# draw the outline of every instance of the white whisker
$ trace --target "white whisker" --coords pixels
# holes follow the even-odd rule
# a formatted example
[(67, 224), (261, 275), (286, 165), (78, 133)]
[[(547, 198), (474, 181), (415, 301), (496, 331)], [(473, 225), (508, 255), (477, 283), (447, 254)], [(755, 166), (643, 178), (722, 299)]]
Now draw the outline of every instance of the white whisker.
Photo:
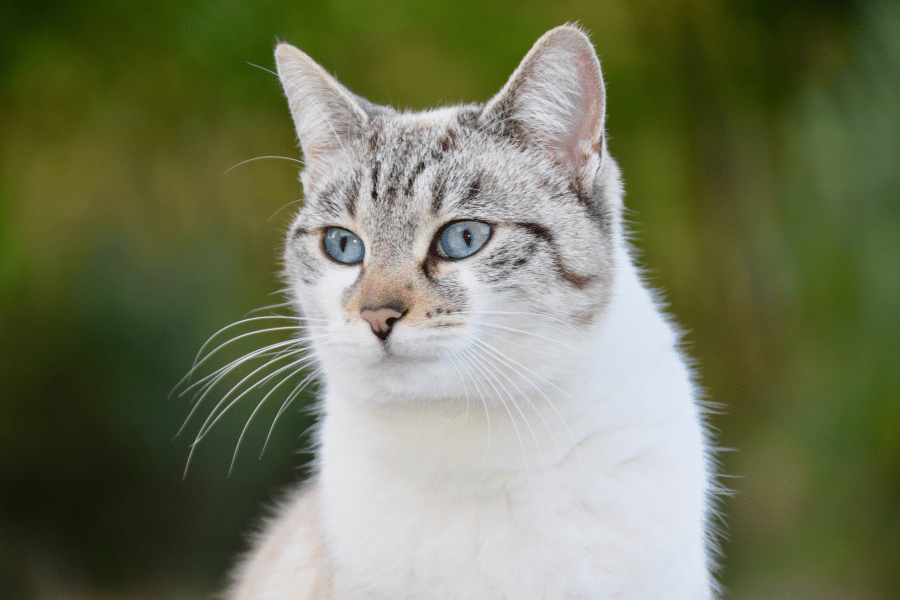
[[(497, 398), (501, 403), (507, 412), (519, 443), (523, 461), (523, 468), (525, 472), (529, 489), (532, 489), (530, 477), (530, 471), (528, 464), (527, 456), (521, 434), (511, 411), (497, 388), (493, 383), (489, 377), (490, 373), (481, 368), (477, 361), (472, 361), (471, 364), (486, 377), (487, 382), (494, 390)], [(466, 354), (472, 355), (473, 348), (465, 349)]]
[(196, 386), (201, 385), (201, 389), (195, 394), (191, 401), (193, 406), (187, 417), (175, 436), (179, 436), (200, 406), (204, 397), (219, 381), (241, 365), (251, 360), (266, 356), (277, 356), (285, 351), (283, 350), (274, 351), (276, 347), (289, 348), (297, 343), (288, 341), (271, 345), (243, 356), (222, 367), (194, 384), (179, 396), (182, 396)]
[(478, 310), (476, 311), (460, 311), (456, 314), (463, 314), (476, 316), (489, 315), (504, 315), (515, 316), (536, 317), (562, 325), (585, 340), (583, 332), (578, 328), (572, 325), (572, 323), (560, 318), (541, 313), (521, 311), (500, 311)]
[(264, 159), (281, 159), (290, 161), (298, 163), (304, 165), (303, 161), (294, 158), (272, 155), (274, 156), (261, 156), (248, 159), (238, 163), (234, 165), (225, 171), (224, 171), (223, 175), (228, 173), (234, 169), (244, 164), (254, 161)]
[[(513, 361), (518, 365), (530, 373), (534, 375), (556, 390), (563, 394), (570, 399), (586, 410), (586, 411), (595, 416), (599, 419), (601, 417), (592, 408), (572, 396), (539, 374), (517, 361)], [(484, 333), (490, 333), (489, 331)], [(509, 360), (513, 360), (511, 357)]]
[(260, 460), (266, 449), (276, 424), (280, 417), (286, 409), (293, 401), (308, 385), (311, 382), (323, 372), (323, 367), (318, 367), (304, 378), (295, 388), (285, 400), (273, 420), (260, 453)]
[[(521, 416), (535, 444), (541, 468), (544, 468), (545, 462), (540, 443), (522, 408), (513, 396), (502, 383), (493, 370), (488, 370), (489, 373), (501, 387), (509, 399), (511, 404), (515, 407)], [(522, 397), (531, 404), (530, 400), (506, 374), (500, 369), (495, 370), (503, 375)], [(496, 366), (490, 361), (490, 357), (486, 355), (481, 347), (476, 347), (472, 350), (478, 350), (489, 367)], [(537, 414), (543, 419), (539, 412)]]
[[(285, 308), (291, 306), (291, 302), (285, 302), (281, 303), (258, 308), (249, 311), (243, 316), (246, 318), (255, 313), (257, 313), (272, 309)], [(278, 314), (270, 316), (290, 318), (301, 320), (303, 319), (294, 315), (276, 315)]]
[[(502, 370), (498, 370), (510, 383), (514, 387), (521, 397), (525, 399), (534, 410), (548, 431), (556, 446), (558, 451), (564, 451), (555, 436), (554, 432), (545, 419), (540, 411), (528, 395), (520, 389), (518, 385), (507, 375)], [(542, 394), (549, 404), (553, 404), (534, 383), (522, 376), (520, 372), (513, 367), (505, 360), (503, 355), (481, 340), (475, 337), (470, 335), (470, 339), (481, 347), (480, 348), (489, 352), (498, 360), (514, 371), (539, 392)]]
[[(234, 404), (251, 391), (271, 379), (275, 375), (271, 374), (255, 383), (245, 390), (228, 404), (223, 410), (219, 411), (220, 408), (225, 401), (249, 379), (265, 368), (277, 361), (293, 355), (292, 353), (271, 359), (256, 369), (246, 376), (226, 393), (213, 409), (202, 425), (200, 430), (191, 444), (185, 469), (185, 477), (189, 468), (194, 453), (197, 446), (219, 420)], [(300, 361), (302, 367), (304, 363), (311, 362), (312, 358), (305, 358)]]
[(271, 221), (276, 215), (287, 207), (293, 204), (295, 204), (303, 201), (302, 197), (301, 199), (294, 200), (287, 203), (282, 206), (271, 215), (270, 216), (268, 220)]
[[(490, 446), (491, 436), (491, 424), (490, 411), (481, 388), (473, 374), (466, 366), (465, 360), (456, 352), (451, 352), (450, 360), (452, 364), (459, 360), (459, 368), (463, 370), (472, 382), (479, 396), (485, 412), (487, 431), (484, 460), (487, 459)], [(469, 411), (468, 396), (466, 392), (467, 408), (467, 416)]]
[[(543, 396), (549, 406), (554, 410), (568, 433), (572, 445), (572, 449), (576, 454), (576, 459), (579, 464), (579, 469), (583, 488), (586, 484), (584, 469), (580, 454), (578, 451), (578, 443), (567, 421), (554, 402), (533, 382), (513, 365), (517, 365), (523, 368), (527, 368), (519, 362), (482, 340), (478, 342), (485, 348), (492, 352), (510, 368), (526, 381), (539, 393)], [(546, 421), (541, 415), (541, 419), (552, 435), (552, 431)], [(557, 447), (562, 453), (562, 449), (557, 442)]]
[[(278, 353), (263, 364), (252, 371), (231, 388), (218, 402), (202, 425), (194, 441), (191, 445), (192, 447), (205, 437), (211, 427), (221, 416), (225, 412), (219, 413), (219, 409), (225, 401), (249, 379), (264, 369), (278, 361), (293, 356), (303, 351), (299, 349), (292, 352), (286, 353)], [(199, 406), (205, 397), (222, 378), (222, 376), (220, 376), (206, 388), (202, 395), (197, 402), (195, 406)], [(251, 386), (237, 397), (242, 397), (251, 390), (263, 383), (268, 379), (264, 378)], [(231, 404), (225, 409), (230, 408)]]
[(237, 384), (230, 389), (214, 408), (207, 420), (212, 419), (210, 423), (203, 426), (197, 436), (193, 445), (201, 441), (219, 420), (231, 407), (248, 393), (254, 389), (268, 382), (286, 369), (294, 367), (301, 369), (316, 360), (308, 356), (304, 356), (284, 367), (280, 368), (276, 371), (267, 375), (249, 387), (236, 397), (223, 409), (216, 414), (219, 408), (224, 401), (245, 382), (257, 373), (281, 359), (294, 356), (302, 351), (299, 350), (270, 360), (246, 376)]
[(281, 368), (268, 377), (273, 377), (288, 369), (294, 369), (267, 392), (251, 413), (246, 422), (237, 441), (231, 463), (229, 467), (228, 476), (231, 474), (242, 442), (249, 427), (251, 422), (268, 398), (282, 385), (289, 380), (295, 375), (304, 372), (301, 370), (310, 364), (307, 360), (308, 357), (304, 357)]
[[(186, 395), (193, 389), (201, 385), (203, 390), (208, 388), (204, 383), (215, 376), (217, 380), (239, 366), (244, 363), (259, 357), (271, 355), (275, 349), (296, 346), (301, 349), (308, 349), (308, 343), (319, 339), (328, 337), (323, 334), (309, 334), (269, 345), (244, 355), (225, 366), (220, 368), (184, 389), (179, 395), (179, 397)], [(279, 350), (278, 354), (286, 351), (284, 350)], [(196, 397), (196, 393), (192, 402), (193, 404)]]
[[(297, 340), (288, 340), (280, 342), (274, 343), (259, 349), (250, 352), (234, 360), (210, 374), (195, 382), (180, 392), (178, 397), (183, 397), (199, 386), (202, 389), (206, 389), (206, 384), (210, 379), (214, 378), (218, 379), (220, 375), (226, 374), (235, 368), (246, 362), (262, 356), (266, 356), (270, 354), (275, 354), (275, 350), (286, 346), (301, 345), (303, 341)], [(196, 396), (194, 396), (191, 403), (195, 402)]]
[(587, 357), (591, 357), (591, 355), (583, 349), (550, 337), (544, 336), (525, 330), (502, 326), (491, 323), (479, 322), (479, 326), (490, 327), (527, 335), (552, 342), (580, 353)]
[(203, 345), (198, 353), (190, 370), (176, 385), (170, 394), (179, 388), (185, 381), (189, 380), (196, 369), (220, 349), (240, 339), (256, 334), (277, 331), (292, 330), (296, 330), (298, 327), (283, 327), (262, 329), (246, 333), (233, 338), (222, 344), (208, 354), (201, 360), (200, 358), (206, 348), (217, 336), (225, 331), (243, 323), (267, 319), (278, 318), (284, 318), (280, 316), (260, 316), (241, 320), (224, 327), (211, 336)]

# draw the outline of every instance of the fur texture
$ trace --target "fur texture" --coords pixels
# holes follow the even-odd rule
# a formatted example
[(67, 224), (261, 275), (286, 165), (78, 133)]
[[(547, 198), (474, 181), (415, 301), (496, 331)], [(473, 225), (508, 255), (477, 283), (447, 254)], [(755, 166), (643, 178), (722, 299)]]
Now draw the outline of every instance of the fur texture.
[[(587, 37), (577, 28), (564, 25), (540, 38), (499, 94), (486, 103), (409, 114), (374, 105), (350, 93), (300, 50), (281, 43), (275, 55), (306, 163), (301, 177), (306, 197), (285, 242), (285, 276), (324, 382), (315, 476), (289, 497), (259, 536), (254, 549), (237, 570), (230, 597), (236, 600), (361, 599), (414, 600), (713, 599), (708, 523), (715, 486), (696, 393), (675, 332), (639, 278), (623, 231), (620, 172), (607, 150), (604, 134), (605, 94), (599, 62)], [(490, 226), (490, 239), (468, 257), (452, 260), (443, 250), (441, 234), (449, 223), (473, 221)], [(345, 265), (330, 256), (323, 237), (333, 228), (352, 233), (366, 248), (361, 262)], [(374, 314), (396, 316), (375, 327)]]

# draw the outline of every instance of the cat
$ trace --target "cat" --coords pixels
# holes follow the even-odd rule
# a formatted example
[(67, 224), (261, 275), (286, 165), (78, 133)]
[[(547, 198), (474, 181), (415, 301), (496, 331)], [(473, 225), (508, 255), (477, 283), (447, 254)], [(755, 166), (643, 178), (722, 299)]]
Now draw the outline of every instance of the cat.
[(314, 476), (291, 493), (259, 533), (252, 550), (238, 565), (227, 597), (236, 600), (561, 600), (566, 599), (701, 600), (716, 598), (714, 510), (718, 489), (701, 401), (676, 331), (635, 268), (624, 222), (619, 168), (608, 152), (605, 131), (606, 93), (599, 62), (588, 37), (577, 25), (554, 28), (539, 39), (498, 94), (486, 103), (404, 113), (355, 96), (303, 52), (283, 42), (276, 47), (276, 63), (305, 161), (301, 176), (305, 199), (285, 238), (284, 276), (322, 383)]

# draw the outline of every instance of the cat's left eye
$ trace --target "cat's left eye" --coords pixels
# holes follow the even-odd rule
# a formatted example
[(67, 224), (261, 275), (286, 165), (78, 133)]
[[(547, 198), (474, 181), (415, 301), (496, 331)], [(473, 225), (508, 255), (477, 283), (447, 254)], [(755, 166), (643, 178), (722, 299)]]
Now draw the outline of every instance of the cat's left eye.
[(479, 221), (457, 221), (446, 226), (439, 234), (436, 246), (438, 254), (444, 258), (455, 259), (463, 259), (477, 252), (490, 238), (491, 226)]
[(331, 258), (340, 263), (350, 265), (361, 263), (365, 253), (364, 245), (360, 238), (351, 232), (345, 229), (337, 227), (330, 227), (325, 230), (323, 245), (325, 251)]

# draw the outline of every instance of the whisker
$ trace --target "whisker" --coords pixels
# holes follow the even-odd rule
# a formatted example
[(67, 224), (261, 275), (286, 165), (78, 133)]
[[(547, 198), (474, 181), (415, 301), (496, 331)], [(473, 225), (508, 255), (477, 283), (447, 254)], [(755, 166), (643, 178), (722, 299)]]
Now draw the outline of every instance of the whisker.
[[(489, 452), (491, 437), (491, 425), (490, 412), (481, 387), (472, 373), (466, 366), (464, 357), (459, 356), (458, 352), (452, 351), (450, 356), (451, 364), (455, 363), (455, 359), (459, 361), (459, 366), (468, 376), (475, 388), (479, 396), (484, 409), (486, 418), (487, 434), (484, 460), (486, 460)], [(466, 391), (467, 409), (468, 416), (469, 404), (468, 394)], [(459, 370), (456, 371), (459, 375)], [(465, 383), (464, 388), (465, 391)]]
[[(206, 389), (204, 383), (215, 377), (226, 374), (241, 364), (262, 356), (270, 355), (275, 352), (269, 352), (279, 348), (297, 346), (304, 349), (308, 348), (308, 344), (318, 339), (323, 339), (329, 337), (325, 334), (310, 334), (275, 343), (246, 354), (225, 366), (220, 368), (184, 389), (178, 396), (183, 397), (196, 387), (201, 386)], [(196, 398), (196, 393), (192, 402), (193, 403)], [(284, 352), (283, 349), (278, 352)]]
[(281, 294), (282, 295), (288, 294), (291, 290), (291, 287), (287, 285), (279, 289), (277, 289), (273, 291), (268, 294), (269, 296)]
[(248, 159), (238, 163), (234, 165), (225, 171), (224, 171), (223, 175), (228, 173), (234, 169), (244, 164), (254, 161), (264, 159), (281, 159), (290, 161), (298, 163), (304, 166), (304, 162), (301, 160), (288, 157), (278, 156), (273, 155), (271, 156), (261, 156)]
[[(515, 407), (521, 416), (533, 439), (538, 455), (542, 470), (545, 463), (540, 443), (522, 408), (512, 395), (502, 383), (496, 375), (493, 370), (488, 370), (489, 374), (495, 379), (509, 399), (511, 404)], [(505, 373), (498, 369), (497, 371), (505, 377), (518, 392), (523, 397), (530, 403), (530, 399), (523, 393)], [(481, 352), (481, 356), (485, 359), (489, 366), (491, 366), (490, 357)], [(475, 350), (483, 350), (479, 346), (472, 349)]]
[(599, 419), (601, 417), (592, 408), (572, 396), (539, 374), (517, 361), (516, 361), (510, 357), (507, 358), (530, 373), (534, 375), (573, 401), (591, 414)]
[(310, 363), (304, 363), (304, 359), (300, 359), (289, 364), (272, 374), (273, 376), (278, 374), (287, 369), (295, 368), (277, 384), (270, 389), (260, 401), (249, 416), (243, 428), (236, 444), (235, 449), (229, 469), (228, 476), (230, 477), (232, 471), (242, 442), (249, 427), (251, 422), (268, 398), (282, 385), (289, 380), (295, 375), (303, 372), (303, 368)]
[[(221, 368), (206, 376), (202, 379), (190, 385), (179, 393), (179, 397), (182, 397), (201, 384), (222, 371), (245, 360), (249, 360), (260, 356), (263, 352), (287, 345), (304, 345), (317, 339), (328, 337), (324, 334), (308, 334), (280, 342), (279, 342), (251, 352), (233, 361), (226, 366)], [(192, 371), (196, 370), (212, 353), (209, 354)], [(232, 341), (239, 339), (235, 337)], [(286, 328), (290, 330), (296, 328)], [(219, 347), (226, 345), (227, 343)]]
[(587, 357), (593, 358), (590, 354), (583, 349), (550, 337), (544, 336), (530, 331), (507, 327), (490, 323), (480, 322), (478, 326), (490, 327), (532, 336), (541, 339), (546, 340), (576, 351)]
[[(229, 409), (235, 404), (235, 402), (254, 389), (269, 379), (265, 378), (251, 386), (243, 392), (227, 405), (225, 409), (219, 412), (219, 409), (225, 401), (249, 379), (265, 368), (277, 361), (292, 355), (288, 354), (283, 356), (271, 359), (261, 366), (254, 370), (229, 390), (217, 404), (204, 422), (194, 441), (190, 444), (190, 448), (184, 475), (186, 475), (196, 448), (201, 440), (206, 436), (211, 429), (225, 413)], [(204, 394), (204, 397), (212, 388), (211, 386)], [(197, 403), (198, 407), (203, 398)]]
[[(226, 395), (216, 406), (204, 422), (199, 433), (195, 437), (194, 441), (189, 446), (189, 451), (184, 470), (183, 477), (186, 478), (193, 456), (199, 442), (205, 434), (204, 429), (218, 409), (228, 396), (246, 380), (246, 378), (233, 387)], [(202, 401), (202, 396), (190, 413), (176, 436), (181, 432), (190, 420)], [(262, 368), (272, 363), (267, 362)]]
[(241, 320), (224, 327), (211, 336), (203, 345), (196, 356), (192, 367), (188, 372), (176, 385), (170, 393), (169, 397), (183, 384), (188, 381), (197, 368), (210, 357), (222, 348), (238, 340), (249, 336), (267, 332), (287, 330), (296, 330), (296, 327), (287, 327), (269, 328), (250, 332), (237, 336), (222, 344), (208, 354), (201, 361), (200, 359), (204, 351), (212, 342), (216, 337), (225, 331), (243, 323), (267, 319), (278, 318), (284, 318), (280, 316), (260, 316)]
[[(497, 399), (499, 399), (509, 416), (520, 446), (523, 460), (523, 465), (528, 483), (529, 489), (531, 489), (530, 472), (528, 465), (527, 455), (521, 435), (512, 413), (499, 391), (493, 383), (488, 377), (489, 373), (484, 371), (475, 360), (470, 363), (485, 376), (489, 385), (494, 389)], [(473, 348), (465, 349), (466, 354), (472, 355)]]
[(222, 403), (235, 391), (239, 389), (242, 384), (258, 372), (267, 367), (284, 358), (294, 356), (299, 352), (292, 352), (283, 356), (271, 359), (261, 366), (256, 369), (234, 386), (229, 391), (219, 402), (213, 410), (207, 420), (215, 416), (208, 426), (202, 427), (194, 443), (195, 444), (202, 440), (219, 420), (234, 404), (254, 389), (268, 382), (286, 369), (291, 368), (296, 366), (302, 368), (314, 362), (314, 358), (308, 356), (304, 356), (284, 367), (280, 368), (276, 371), (267, 375), (235, 397), (226, 407), (216, 414)]
[(303, 201), (303, 199), (298, 199), (289, 202), (285, 204), (273, 213), (268, 219), (270, 221), (280, 212), (287, 207), (293, 204), (298, 203)]
[(474, 316), (491, 315), (500, 315), (521, 316), (536, 317), (562, 325), (578, 335), (584, 340), (584, 333), (574, 326), (569, 322), (563, 319), (540, 313), (521, 311), (500, 311), (478, 310), (476, 311), (459, 311), (458, 314), (465, 314)]
[[(288, 352), (269, 353), (267, 356), (271, 356), (264, 364), (256, 368), (243, 378), (226, 393), (219, 401), (205, 421), (197, 435), (194, 444), (204, 437), (206, 433), (208, 423), (216, 414), (219, 408), (228, 398), (231, 394), (240, 388), (243, 383), (260, 371), (276, 362), (301, 352), (303, 349), (298, 349)], [(203, 400), (222, 379), (233, 371), (234, 366), (218, 376), (204, 388), (201, 395), (195, 404), (195, 409), (201, 404)], [(247, 360), (243, 360), (234, 367), (244, 364)], [(257, 382), (254, 386), (258, 384), (262, 382)]]
[[(563, 452), (562, 447), (556, 438), (552, 429), (544, 418), (541, 412), (528, 396), (515, 383), (507, 374), (500, 372), (529, 404), (535, 411), (540, 419), (543, 423), (557, 447), (558, 451)], [(499, 360), (522, 377), (522, 373), (517, 370), (513, 367), (504, 359), (504, 355), (481, 340), (473, 336), (469, 336), (471, 339), (485, 350), (491, 352), (495, 359)], [(549, 404), (553, 404), (536, 385), (525, 377), (522, 378), (534, 387), (538, 392), (542, 394)]]
[(451, 351), (451, 355), (446, 357), (447, 362), (456, 373), (460, 381), (465, 398), (466, 402), (466, 412), (465, 416), (466, 422), (468, 422), (469, 410), (470, 402), (467, 387), (465, 381), (462, 377), (460, 371), (457, 369), (452, 352)]
[[(510, 368), (523, 378), (527, 382), (539, 393), (543, 396), (547, 403), (556, 413), (569, 435), (572, 447), (576, 454), (583, 487), (586, 485), (583, 462), (578, 451), (578, 443), (565, 418), (556, 406), (554, 402), (533, 382), (520, 371), (511, 363), (525, 368), (524, 365), (482, 340), (478, 340), (485, 348), (491, 351)], [(542, 420), (552, 435), (552, 431), (546, 421), (541, 415)], [(557, 442), (557, 450), (564, 451)]]
[[(243, 316), (246, 318), (250, 315), (261, 312), (266, 310), (282, 308), (291, 306), (291, 302), (285, 302), (281, 303), (258, 308), (250, 310)], [(270, 315), (278, 317), (284, 316), (286, 318), (295, 318), (299, 320), (303, 320), (295, 315)]]
[(285, 410), (302, 391), (319, 375), (324, 371), (324, 367), (318, 367), (303, 379), (295, 388), (283, 403), (278, 412), (273, 420), (261, 451), (259, 459), (261, 459), (270, 440), (273, 431), (278, 420)]
[(251, 360), (260, 356), (264, 356), (279, 348), (286, 346), (303, 344), (301, 340), (284, 340), (250, 352), (232, 361), (226, 365), (218, 369), (187, 387), (179, 393), (179, 397), (183, 397), (199, 386), (205, 389), (205, 383), (211, 379), (228, 372), (244, 362)]
[[(291, 346), (290, 342), (283, 342), (253, 352), (241, 357), (222, 367), (193, 385), (182, 393), (182, 395), (198, 385), (204, 386), (194, 396), (191, 401), (193, 406), (187, 417), (173, 439), (178, 437), (182, 432), (198, 409), (205, 395), (223, 378), (239, 366), (253, 359), (265, 356), (276, 356), (284, 352), (282, 349), (275, 353), (273, 346), (280, 347)], [(197, 397), (203, 391), (203, 396)]]

